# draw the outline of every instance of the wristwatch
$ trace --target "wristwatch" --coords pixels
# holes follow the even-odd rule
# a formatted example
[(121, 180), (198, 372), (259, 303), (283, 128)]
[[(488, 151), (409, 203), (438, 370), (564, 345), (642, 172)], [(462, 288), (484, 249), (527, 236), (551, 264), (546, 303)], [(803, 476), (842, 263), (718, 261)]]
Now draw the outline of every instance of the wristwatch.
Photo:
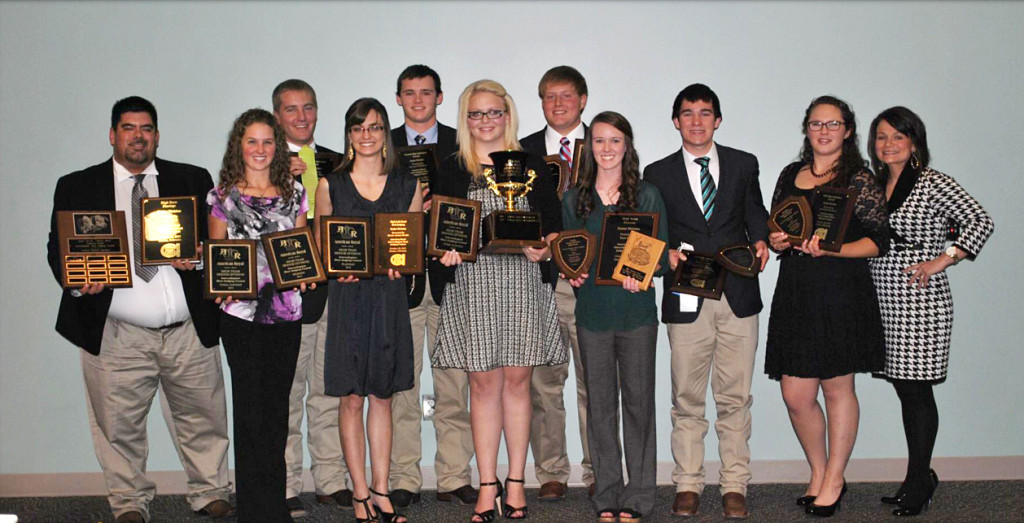
[(955, 245), (951, 245), (945, 249), (944, 254), (952, 259), (953, 266), (959, 263), (960, 259), (957, 254), (957, 248)]

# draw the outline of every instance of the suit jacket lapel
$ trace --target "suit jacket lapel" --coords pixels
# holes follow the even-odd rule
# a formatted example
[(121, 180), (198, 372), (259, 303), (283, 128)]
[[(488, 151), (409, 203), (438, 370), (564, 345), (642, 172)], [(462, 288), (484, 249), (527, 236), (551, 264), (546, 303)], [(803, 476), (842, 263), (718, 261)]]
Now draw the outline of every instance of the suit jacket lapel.
[(707, 225), (704, 219), (702, 210), (698, 205), (694, 194), (690, 185), (685, 158), (681, 150), (674, 157), (675, 166), (672, 170), (675, 174), (677, 178), (676, 189), (677, 187), (678, 197), (682, 199), (682, 203), (685, 209), (684, 216), (687, 216), (696, 221), (702, 222)]
[(177, 173), (164, 162), (158, 158), (156, 161), (156, 167), (159, 174), (156, 177), (158, 185), (159, 196), (163, 197), (174, 196), (179, 196), (184, 194), (185, 189), (180, 182), (181, 180)]
[(728, 211), (735, 203), (731, 197), (733, 193), (734, 187), (737, 181), (730, 170), (732, 166), (729, 155), (724, 149), (720, 148), (715, 145), (718, 154), (719, 162), (719, 178), (715, 202), (715, 208), (710, 221), (709, 226), (716, 226), (720, 224), (723, 217), (729, 215)]
[(100, 169), (97, 171), (98, 177), (92, 187), (94, 194), (86, 201), (94, 202), (98, 210), (116, 210), (113, 165), (112, 158), (100, 165)]

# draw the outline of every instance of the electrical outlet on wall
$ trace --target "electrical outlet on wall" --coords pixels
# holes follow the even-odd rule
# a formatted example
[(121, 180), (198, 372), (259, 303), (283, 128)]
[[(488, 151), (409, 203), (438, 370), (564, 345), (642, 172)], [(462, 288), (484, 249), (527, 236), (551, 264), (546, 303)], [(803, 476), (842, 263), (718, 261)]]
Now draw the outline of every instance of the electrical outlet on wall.
[(424, 394), (421, 399), (422, 413), (423, 420), (432, 420), (434, 414), (435, 406), (435, 396), (432, 394)]

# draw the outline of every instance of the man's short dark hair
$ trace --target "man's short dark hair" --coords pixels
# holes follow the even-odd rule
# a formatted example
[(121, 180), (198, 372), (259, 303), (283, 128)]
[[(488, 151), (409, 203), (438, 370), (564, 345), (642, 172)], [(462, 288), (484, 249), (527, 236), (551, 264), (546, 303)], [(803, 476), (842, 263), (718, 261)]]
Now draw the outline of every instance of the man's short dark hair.
[(588, 94), (587, 84), (585, 79), (579, 71), (571, 66), (561, 65), (550, 69), (543, 75), (538, 85), (538, 94), (542, 99), (547, 85), (552, 84), (567, 83), (572, 84), (579, 96), (583, 96)]
[(416, 64), (406, 67), (399, 76), (396, 83), (396, 96), (401, 94), (403, 80), (408, 80), (426, 77), (431, 77), (434, 82), (434, 87), (437, 94), (442, 94), (441, 81), (438, 73), (428, 66), (420, 64)]
[(721, 118), (722, 116), (718, 97), (712, 89), (704, 84), (695, 83), (688, 86), (678, 93), (673, 104), (673, 108), (672, 119), (678, 118), (683, 101), (695, 102), (700, 101), (711, 103), (715, 118)]
[(302, 91), (307, 92), (311, 95), (314, 106), (318, 106), (315, 91), (309, 83), (299, 79), (288, 79), (277, 85), (273, 91), (272, 96), (272, 101), (273, 111), (276, 113), (280, 107), (282, 94), (287, 91)]
[(139, 96), (131, 96), (118, 100), (113, 106), (111, 114), (111, 129), (116, 128), (123, 114), (129, 112), (145, 112), (149, 114), (153, 123), (154, 129), (158, 129), (157, 122), (157, 112), (154, 105), (147, 100)]

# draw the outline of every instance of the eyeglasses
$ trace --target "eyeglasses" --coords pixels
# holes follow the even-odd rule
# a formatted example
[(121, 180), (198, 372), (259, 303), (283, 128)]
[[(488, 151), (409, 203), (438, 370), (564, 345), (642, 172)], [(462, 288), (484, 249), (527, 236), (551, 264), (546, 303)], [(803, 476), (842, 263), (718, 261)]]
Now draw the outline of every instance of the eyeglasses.
[(378, 124), (374, 124), (367, 127), (357, 126), (353, 126), (348, 130), (352, 134), (363, 134), (364, 132), (368, 132), (372, 134), (377, 134), (382, 133), (386, 128), (382, 125)]
[(469, 111), (467, 114), (468, 118), (472, 120), (481, 120), (485, 116), (492, 120), (494, 120), (502, 117), (507, 111), (503, 110), (494, 109), (486, 111)]
[(808, 122), (807, 126), (809, 130), (816, 131), (820, 131), (823, 127), (830, 131), (834, 131), (839, 129), (846, 123), (841, 121), (835, 120), (826, 122), (818, 121), (812, 121)]

